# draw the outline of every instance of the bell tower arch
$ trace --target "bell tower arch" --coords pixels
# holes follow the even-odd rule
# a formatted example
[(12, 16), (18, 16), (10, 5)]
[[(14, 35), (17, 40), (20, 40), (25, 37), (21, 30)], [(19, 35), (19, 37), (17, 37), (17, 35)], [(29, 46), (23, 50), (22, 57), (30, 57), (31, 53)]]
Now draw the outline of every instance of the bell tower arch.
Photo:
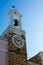
[(9, 25), (13, 28), (15, 28), (19, 30), (22, 30), (22, 24), (21, 26), (22, 22), (21, 24), (21, 18), (22, 16), (17, 9), (13, 8), (13, 10), (10, 9), (9, 14), (9, 23), (10, 21)]

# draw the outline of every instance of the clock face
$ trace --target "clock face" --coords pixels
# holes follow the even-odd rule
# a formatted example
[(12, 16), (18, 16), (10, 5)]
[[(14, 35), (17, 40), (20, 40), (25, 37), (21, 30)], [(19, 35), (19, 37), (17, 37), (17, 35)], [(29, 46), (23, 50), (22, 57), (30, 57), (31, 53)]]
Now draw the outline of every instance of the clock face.
[(15, 35), (12, 37), (12, 41), (15, 46), (19, 48), (22, 48), (24, 44), (24, 41), (21, 36), (17, 35)]

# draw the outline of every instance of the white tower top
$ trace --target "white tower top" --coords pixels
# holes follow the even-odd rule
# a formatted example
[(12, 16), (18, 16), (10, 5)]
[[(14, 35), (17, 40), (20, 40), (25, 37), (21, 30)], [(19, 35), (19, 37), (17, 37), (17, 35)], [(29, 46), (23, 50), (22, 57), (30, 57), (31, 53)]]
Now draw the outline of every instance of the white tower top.
[(10, 17), (9, 22), (10, 22), (9, 25), (14, 29), (22, 30), (21, 19), (22, 15), (18, 12), (18, 10), (14, 8), (16, 6), (11, 6), (13, 7), (12, 11), (10, 8), (9, 15), (9, 19)]
[(9, 36), (9, 32), (11, 32), (12, 34), (12, 32), (20, 35), (23, 34), (25, 34), (25, 32), (26, 31), (22, 30), (22, 25), (21, 18), (22, 16), (17, 9), (13, 8), (15, 7), (14, 5), (12, 10), (11, 8), (8, 14), (9, 14), (9, 25), (5, 31), (3, 32), (2, 37), (4, 37)]

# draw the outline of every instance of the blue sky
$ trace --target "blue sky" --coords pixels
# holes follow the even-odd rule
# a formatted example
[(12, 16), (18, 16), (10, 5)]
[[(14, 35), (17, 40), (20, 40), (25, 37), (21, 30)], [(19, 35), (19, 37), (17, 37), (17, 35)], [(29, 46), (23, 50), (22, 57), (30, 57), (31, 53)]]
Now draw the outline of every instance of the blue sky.
[(0, 0), (0, 36), (2, 34), (5, 29), (6, 29), (9, 24), (9, 20), (8, 13), (10, 8), (11, 10), (11, 6), (14, 5), (15, 5), (15, 6), (22, 15), (23, 16), (22, 19), (22, 27), (24, 31), (25, 29), (26, 33), (26, 37), (27, 51), (27, 57), (29, 58), (33, 56), (39, 52), (39, 51), (43, 51), (43, 0)]

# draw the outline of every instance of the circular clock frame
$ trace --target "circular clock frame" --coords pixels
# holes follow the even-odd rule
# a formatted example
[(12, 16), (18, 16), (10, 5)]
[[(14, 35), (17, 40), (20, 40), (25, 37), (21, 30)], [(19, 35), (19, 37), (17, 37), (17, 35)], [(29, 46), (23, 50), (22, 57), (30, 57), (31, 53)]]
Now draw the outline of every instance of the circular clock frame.
[(22, 48), (24, 46), (24, 42), (23, 38), (19, 35), (15, 35), (12, 37), (12, 41), (15, 46), (19, 48)]

